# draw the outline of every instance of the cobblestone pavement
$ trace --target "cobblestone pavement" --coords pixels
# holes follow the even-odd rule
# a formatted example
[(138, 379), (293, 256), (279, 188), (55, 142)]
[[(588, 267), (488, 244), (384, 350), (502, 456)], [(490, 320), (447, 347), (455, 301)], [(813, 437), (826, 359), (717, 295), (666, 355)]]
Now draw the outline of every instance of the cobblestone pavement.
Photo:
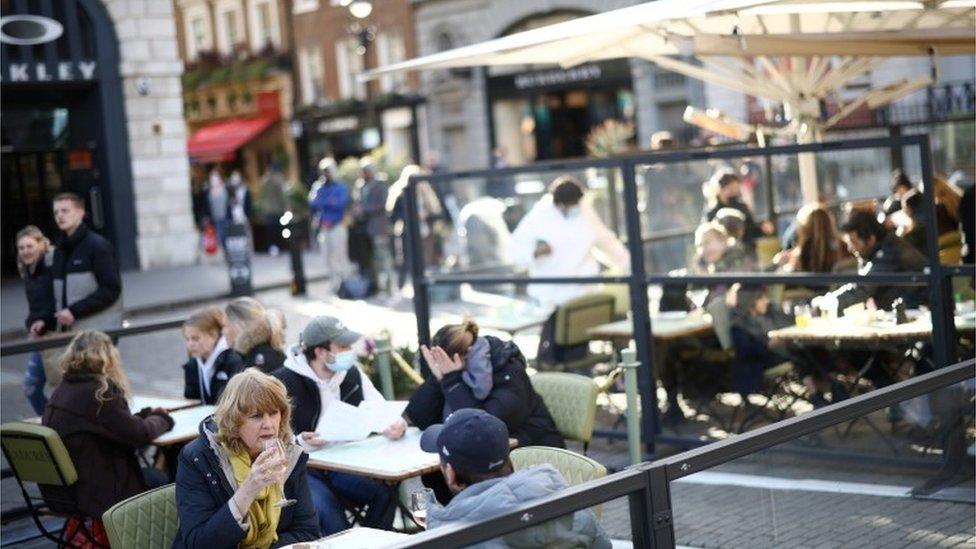
[[(693, 547), (805, 547), (947, 547), (976, 545), (974, 508), (971, 504), (842, 493), (831, 493), (675, 482), (671, 487), (677, 543)], [(395, 346), (416, 340), (416, 327), (409, 299), (390, 307), (380, 298), (365, 302), (321, 301), (328, 289), (322, 284), (311, 284), (308, 298), (292, 298), (284, 290), (260, 293), (259, 299), (283, 310), (288, 323), (288, 341), (294, 341), (307, 320), (317, 314), (329, 313), (342, 317), (352, 328), (374, 334), (384, 327), (391, 330)], [(932, 469), (903, 469), (776, 454), (742, 459), (718, 468), (723, 472), (793, 479), (816, 479), (907, 487), (916, 486), (933, 473)], [(122, 339), (119, 346), (126, 371), (136, 392), (176, 396), (182, 393), (182, 377), (179, 368), (186, 356), (178, 329)], [(32, 415), (20, 390), (25, 357), (7, 357), (0, 364), (0, 421), (10, 421)], [(603, 504), (602, 524), (614, 539), (630, 539), (630, 521), (626, 498)], [(595, 440), (588, 455), (617, 469), (626, 463), (626, 443)], [(15, 483), (10, 479), (0, 482), (0, 507), (5, 510), (23, 504)], [(435, 312), (434, 325), (458, 318), (458, 309), (440, 305)], [(6, 540), (31, 528), (27, 521), (5, 525), (0, 532)], [(138, 317), (145, 321), (184, 316), (184, 309)], [(515, 339), (526, 350), (534, 349), (538, 338), (528, 333)], [(22, 547), (45, 547), (51, 544), (36, 541)], [(961, 485), (972, 491), (973, 483), (970, 477)], [(601, 422), (610, 427), (605, 415)]]

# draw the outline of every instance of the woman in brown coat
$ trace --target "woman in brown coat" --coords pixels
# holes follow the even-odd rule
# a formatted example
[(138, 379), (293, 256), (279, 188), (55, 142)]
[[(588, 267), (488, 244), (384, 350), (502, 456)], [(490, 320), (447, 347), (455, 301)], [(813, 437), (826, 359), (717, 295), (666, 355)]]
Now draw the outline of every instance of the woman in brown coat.
[(71, 456), (78, 474), (78, 481), (67, 494), (44, 493), (48, 499), (64, 499), (67, 495), (84, 515), (99, 519), (109, 507), (154, 485), (165, 484), (165, 478), (159, 479), (159, 470), (143, 471), (137, 459), (136, 449), (147, 444), (173, 427), (173, 421), (163, 409), (145, 409), (136, 414), (131, 413), (128, 403), (129, 393), (128, 383), (121, 368), (119, 354), (107, 335), (97, 331), (83, 331), (70, 342), (61, 362), (64, 375), (62, 382), (52, 394), (42, 420), (43, 424), (57, 431)]

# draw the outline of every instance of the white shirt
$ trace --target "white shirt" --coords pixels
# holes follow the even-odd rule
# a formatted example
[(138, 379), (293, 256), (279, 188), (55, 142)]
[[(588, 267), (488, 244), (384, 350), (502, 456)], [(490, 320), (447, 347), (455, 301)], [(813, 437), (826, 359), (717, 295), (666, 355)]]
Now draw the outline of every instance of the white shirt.
[[(553, 203), (551, 195), (545, 195), (521, 221), (512, 235), (511, 250), (513, 262), (527, 268), (531, 277), (586, 277), (599, 275), (601, 263), (609, 267), (629, 271), (629, 253), (614, 233), (607, 228), (587, 200), (580, 201), (580, 215), (568, 219)], [(533, 284), (528, 286), (526, 293), (541, 305), (548, 307), (556, 306), (591, 291), (593, 285), (573, 284)], [(545, 241), (553, 251), (550, 255), (534, 257), (536, 246), (539, 241)]]
[(216, 359), (221, 353), (229, 348), (225, 338), (221, 337), (217, 342), (214, 348), (205, 362), (198, 357), (196, 360), (198, 366), (199, 380), (201, 391), (201, 399), (210, 395), (211, 377), (212, 379)]

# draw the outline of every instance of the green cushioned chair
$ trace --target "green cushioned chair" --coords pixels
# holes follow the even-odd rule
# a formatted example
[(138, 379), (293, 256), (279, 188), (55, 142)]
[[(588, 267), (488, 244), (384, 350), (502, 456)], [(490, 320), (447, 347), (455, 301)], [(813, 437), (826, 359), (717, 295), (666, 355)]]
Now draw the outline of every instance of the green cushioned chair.
[[(603, 292), (585, 295), (571, 300), (557, 307), (555, 311), (554, 328), (551, 343), (560, 347), (568, 347), (588, 343), (594, 339), (588, 333), (589, 329), (615, 320), (615, 298), (611, 295)], [(539, 369), (560, 370), (581, 370), (609, 360), (611, 355), (604, 353), (588, 353), (579, 359), (552, 364), (539, 362)]]
[[(20, 488), (29, 512), (41, 534), (61, 547), (65, 543), (59, 536), (47, 530), (41, 521), (41, 516), (53, 516), (78, 519), (82, 525), (81, 532), (97, 546), (89, 532), (83, 527), (85, 517), (78, 511), (72, 486), (77, 482), (78, 476), (70, 455), (58, 433), (49, 427), (33, 423), (13, 422), (0, 425), (0, 446)], [(32, 497), (26, 490), (25, 483), (37, 483), (43, 498)]]
[[(607, 470), (603, 465), (592, 459), (565, 449), (539, 446), (528, 446), (514, 449), (509, 456), (516, 471), (540, 464), (549, 464), (559, 471), (570, 486), (574, 486), (585, 482), (606, 476)], [(601, 515), (601, 506), (592, 508), (598, 517)]]
[(541, 396), (554, 420), (559, 431), (565, 439), (582, 442), (585, 452), (592, 438), (595, 422), (596, 406), (599, 387), (591, 378), (576, 374), (556, 372), (541, 372), (530, 377), (534, 390)]
[(136, 495), (116, 504), (106, 511), (103, 516), (103, 521), (112, 549), (166, 549), (171, 547), (177, 534), (179, 524), (176, 500), (175, 483)]

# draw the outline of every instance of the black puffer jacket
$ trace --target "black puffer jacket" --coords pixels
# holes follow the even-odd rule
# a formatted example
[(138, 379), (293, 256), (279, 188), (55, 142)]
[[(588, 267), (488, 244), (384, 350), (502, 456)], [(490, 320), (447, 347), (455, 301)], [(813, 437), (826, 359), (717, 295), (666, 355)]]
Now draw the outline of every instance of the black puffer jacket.
[(520, 350), (513, 342), (501, 340), (491, 336), (484, 336), (489, 343), (491, 361), (493, 369), (493, 387), (486, 400), (480, 401), (474, 397), (470, 387), (462, 380), (460, 371), (446, 374), (440, 382), (431, 376), (411, 397), (405, 412), (413, 424), (423, 429), (443, 421), (445, 399), (452, 410), (471, 408), (481, 409), (503, 420), (507, 425), (510, 435), (518, 440), (519, 446), (537, 445), (559, 447), (565, 447), (565, 443), (541, 397), (534, 390), (525, 369), (525, 360)]
[(255, 367), (264, 373), (269, 374), (282, 367), (286, 358), (283, 352), (274, 348), (269, 343), (261, 343), (251, 348), (244, 356), (244, 368)]
[[(920, 272), (927, 266), (927, 258), (908, 242), (892, 233), (888, 233), (869, 256), (859, 260), (859, 274), (864, 275), (879, 273)], [(899, 297), (903, 299), (907, 307), (916, 307), (925, 302), (927, 288), (922, 286), (888, 286), (864, 283), (849, 283), (834, 292), (838, 300), (838, 311), (855, 304), (863, 302), (872, 297), (879, 309), (890, 309), (894, 300)]]
[(52, 275), (50, 268), (47, 263), (47, 257), (42, 257), (33, 269), (29, 269), (24, 277), (25, 291), (29, 307), (29, 314), (25, 321), (25, 326), (29, 330), (32, 324), (39, 320), (44, 321), (46, 330), (53, 331), (57, 326), (54, 318), (55, 308), (55, 302)]
[(231, 349), (225, 349), (215, 360), (213, 372), (211, 377), (209, 394), (201, 394), (200, 372), (196, 358), (191, 357), (183, 366), (185, 382), (184, 398), (201, 400), (203, 404), (215, 404), (226, 386), (230, 378), (244, 370), (243, 360), (240, 354)]
[(71, 236), (63, 236), (55, 249), (51, 267), (56, 308), (68, 308), (76, 320), (75, 329), (107, 329), (120, 327), (122, 315), (121, 290), (121, 279), (111, 243), (82, 224)]

